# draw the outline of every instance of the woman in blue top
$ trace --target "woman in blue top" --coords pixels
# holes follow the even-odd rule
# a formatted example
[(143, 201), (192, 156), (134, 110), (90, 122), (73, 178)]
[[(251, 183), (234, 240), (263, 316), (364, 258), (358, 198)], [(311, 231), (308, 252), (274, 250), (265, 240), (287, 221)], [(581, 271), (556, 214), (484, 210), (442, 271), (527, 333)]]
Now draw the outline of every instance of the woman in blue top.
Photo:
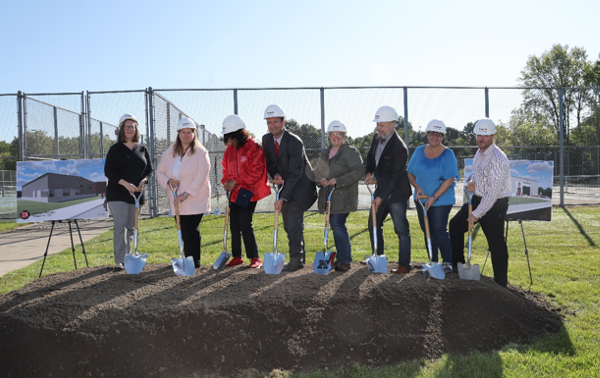
[(417, 202), (420, 195), (430, 196), (425, 204), (427, 211), (431, 236), (432, 261), (438, 262), (438, 248), (441, 253), (445, 270), (450, 271), (452, 262), (452, 251), (450, 239), (447, 229), (448, 217), (455, 200), (455, 195), (454, 191), (455, 181), (459, 179), (457, 162), (453, 151), (443, 145), (442, 141), (446, 131), (446, 127), (443, 121), (434, 119), (426, 127), (427, 138), (429, 143), (418, 147), (411, 156), (407, 170), (410, 183), (415, 189), (414, 198), (421, 228), (425, 232), (423, 210)]

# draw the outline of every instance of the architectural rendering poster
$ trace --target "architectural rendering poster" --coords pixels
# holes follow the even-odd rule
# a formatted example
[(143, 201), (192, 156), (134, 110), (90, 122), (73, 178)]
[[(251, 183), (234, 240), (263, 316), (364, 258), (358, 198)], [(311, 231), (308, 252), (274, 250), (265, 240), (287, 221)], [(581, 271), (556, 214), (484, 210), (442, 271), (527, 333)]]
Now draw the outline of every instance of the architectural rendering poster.
[(78, 219), (108, 218), (108, 213), (105, 198), (107, 182), (104, 172), (105, 159), (87, 159), (83, 160), (29, 161), (17, 161), (17, 223)]
[[(510, 167), (511, 183), (512, 191), (506, 218), (508, 220), (518, 220), (551, 221), (552, 211), (553, 171), (553, 161), (543, 161), (509, 160)], [(472, 172), (472, 167), (473, 159), (465, 159), (465, 167), (464, 172), (465, 184)]]

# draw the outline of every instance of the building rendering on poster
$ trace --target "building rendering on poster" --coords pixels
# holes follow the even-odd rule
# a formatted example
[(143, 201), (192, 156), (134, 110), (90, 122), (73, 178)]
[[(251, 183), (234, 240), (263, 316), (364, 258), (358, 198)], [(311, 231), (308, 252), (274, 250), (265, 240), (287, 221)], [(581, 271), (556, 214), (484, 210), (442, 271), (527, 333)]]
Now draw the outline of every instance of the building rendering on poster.
[[(508, 220), (520, 220), (551, 221), (552, 213), (553, 169), (553, 161), (543, 161), (509, 160), (510, 168), (512, 194), (509, 200), (509, 206), (506, 218)], [(465, 183), (471, 174), (473, 159), (465, 159), (465, 167), (464, 171)]]
[(85, 159), (83, 160), (24, 161), (17, 162), (17, 223), (80, 219), (108, 218), (108, 213), (105, 199), (106, 187), (106, 178), (104, 174), (104, 167), (105, 159)]

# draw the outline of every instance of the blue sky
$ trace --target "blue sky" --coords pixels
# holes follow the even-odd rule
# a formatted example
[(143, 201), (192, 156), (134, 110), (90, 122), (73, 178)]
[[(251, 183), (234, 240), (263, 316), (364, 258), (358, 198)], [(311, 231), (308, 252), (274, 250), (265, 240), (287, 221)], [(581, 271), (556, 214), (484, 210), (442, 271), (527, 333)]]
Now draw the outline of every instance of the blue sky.
[(17, 190), (21, 190), (23, 185), (46, 173), (55, 173), (82, 177), (94, 182), (106, 181), (104, 174), (104, 169), (105, 159), (89, 159), (85, 160), (66, 160), (44, 161), (30, 161), (17, 163)]
[(313, 86), (371, 86), (375, 85), (426, 86), (515, 86), (529, 54), (539, 55), (557, 43), (586, 48), (590, 59), (598, 60), (600, 27), (596, 17), (600, 11), (600, 2), (575, 0), (565, 1), (480, 1), (339, 1), (152, 1), (23, 1), (2, 1), (0, 44), (2, 48), (0, 93), (14, 93), (21, 90), (27, 93), (70, 92), (153, 88), (227, 88)]

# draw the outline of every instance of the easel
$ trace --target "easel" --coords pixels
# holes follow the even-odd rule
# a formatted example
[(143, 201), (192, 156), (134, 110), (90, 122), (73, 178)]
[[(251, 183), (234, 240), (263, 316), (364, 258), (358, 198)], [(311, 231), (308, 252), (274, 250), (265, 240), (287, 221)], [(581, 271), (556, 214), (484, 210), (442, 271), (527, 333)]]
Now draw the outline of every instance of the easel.
[[(518, 222), (521, 228), (521, 230), (523, 241), (525, 252), (527, 259), (531, 285), (533, 285), (531, 269), (529, 259), (527, 246), (525, 237), (524, 232), (523, 224), (521, 219), (518, 219)], [(509, 225), (509, 219), (505, 220), (506, 224), (505, 233), (504, 239), (506, 243), (507, 241)], [(490, 253), (490, 251), (488, 248), (488, 252), (481, 271), (482, 275), (485, 268), (486, 263)], [(515, 220), (517, 219), (512, 219)]]
[[(80, 241), (85, 258), (87, 267), (89, 267), (87, 256), (84, 245), (81, 235), (79, 226), (77, 220), (67, 220), (69, 226), (69, 230), (72, 250), (75, 269), (77, 269), (77, 266), (75, 254), (75, 250), (73, 240), (73, 236), (72, 231), (71, 222), (74, 222), (76, 226), (79, 235)], [(52, 225), (45, 253), (44, 254), (44, 258), (42, 266), (38, 278), (42, 278), (41, 277), (47, 256), (50, 242), (55, 224), (56, 222), (63, 223), (63, 220), (56, 221), (52, 221)]]

